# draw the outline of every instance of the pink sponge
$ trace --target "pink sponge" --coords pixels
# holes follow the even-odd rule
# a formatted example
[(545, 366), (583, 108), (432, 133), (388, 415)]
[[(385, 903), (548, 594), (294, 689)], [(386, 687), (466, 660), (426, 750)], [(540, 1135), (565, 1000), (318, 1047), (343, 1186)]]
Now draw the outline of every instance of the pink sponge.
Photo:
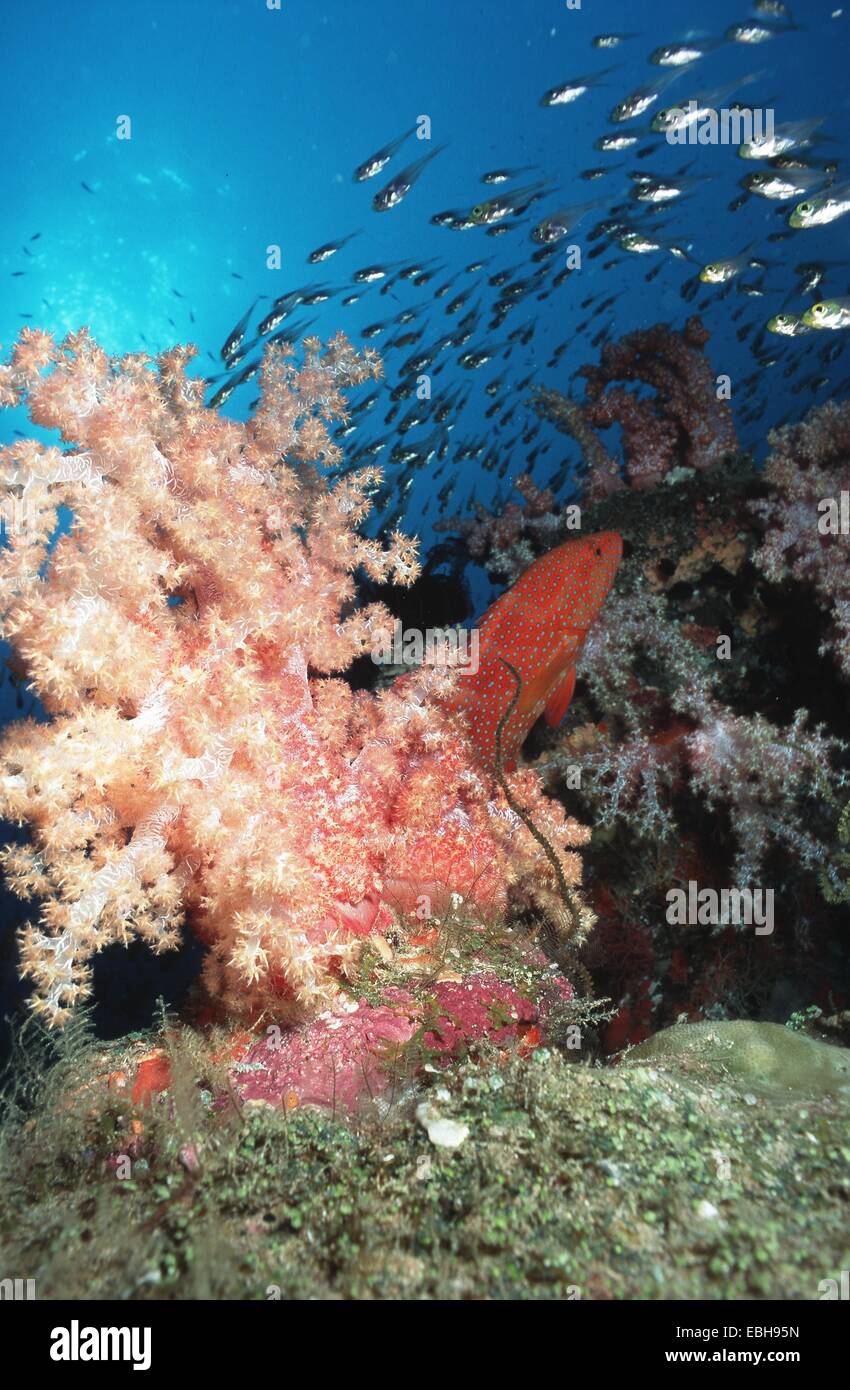
[[(314, 1105), (351, 1110), (381, 1095), (398, 1075), (414, 1076), (430, 1052), (453, 1058), (483, 1039), (499, 1047), (513, 1044), (535, 1046), (540, 1040), (541, 1012), (537, 1005), (491, 973), (482, 973), (461, 981), (442, 981), (416, 996), (401, 990), (387, 991), (387, 1003), (375, 1006), (362, 1000), (343, 1015), (324, 1014), (308, 1025), (283, 1030), (273, 1029), (252, 1047), (232, 1072), (233, 1084), (244, 1101), (263, 1101), (274, 1106)], [(563, 999), (572, 995), (568, 983), (564, 980), (558, 996)], [(419, 1033), (421, 1045), (405, 1050)]]

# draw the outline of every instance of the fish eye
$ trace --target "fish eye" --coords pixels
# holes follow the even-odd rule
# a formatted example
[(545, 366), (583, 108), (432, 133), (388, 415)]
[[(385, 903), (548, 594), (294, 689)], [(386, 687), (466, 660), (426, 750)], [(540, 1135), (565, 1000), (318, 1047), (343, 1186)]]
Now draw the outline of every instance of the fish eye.
[(812, 203), (804, 202), (799, 205), (798, 211), (803, 214), (809, 214), (812, 210)]

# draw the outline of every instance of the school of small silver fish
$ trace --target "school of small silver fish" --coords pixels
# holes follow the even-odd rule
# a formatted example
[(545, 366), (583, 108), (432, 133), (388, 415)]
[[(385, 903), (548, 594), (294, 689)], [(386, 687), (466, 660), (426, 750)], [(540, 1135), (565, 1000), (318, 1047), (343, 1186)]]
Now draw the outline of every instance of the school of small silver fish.
[[(414, 519), (418, 523), (476, 505), (477, 470), (493, 476), (487, 504), (507, 500), (511, 478), (524, 471), (558, 493), (572, 476), (573, 462), (543, 462), (560, 440), (534, 413), (528, 396), (542, 369), (553, 372), (578, 338), (586, 348), (585, 361), (633, 324), (618, 322), (619, 288), (641, 274), (664, 304), (646, 320), (671, 319), (671, 295), (705, 313), (719, 298), (754, 361), (735, 407), (743, 425), (761, 420), (777, 379), (790, 397), (840, 395), (850, 383), (839, 375), (850, 323), (850, 260), (820, 259), (816, 232), (850, 213), (850, 182), (824, 114), (784, 120), (723, 152), (724, 162), (702, 170), (697, 125), (721, 108), (739, 112), (777, 105), (766, 67), (720, 84), (696, 76), (720, 50), (788, 44), (800, 27), (783, 0), (756, 0), (753, 18), (730, 26), (718, 37), (688, 36), (656, 47), (646, 56), (647, 78), (624, 93), (622, 54), (634, 54), (638, 33), (600, 33), (589, 44), (613, 60), (596, 71), (563, 75), (540, 93), (539, 103), (571, 139), (571, 112), (596, 89), (610, 91), (608, 126), (588, 142), (587, 195), (561, 187), (557, 175), (530, 162), (482, 167), (478, 187), (461, 187), (455, 207), (430, 212), (425, 195), (432, 164), (452, 159), (452, 139), (433, 140), (419, 117), (351, 170), (354, 184), (364, 184), (362, 223), (315, 246), (305, 261), (332, 279), (309, 279), (272, 299), (256, 296), (222, 342), (215, 370), (208, 375), (209, 404), (216, 408), (257, 375), (267, 343), (298, 341), (318, 328), (323, 305), (334, 308), (332, 327), (375, 346), (384, 360), (385, 380), (356, 394), (335, 439), (358, 439), (335, 475), (378, 461), (385, 475), (374, 499), (382, 526), (404, 519), (418, 475), (428, 469), (429, 487)], [(369, 263), (370, 218), (393, 211), (408, 198), (422, 208), (422, 220), (446, 233), (446, 256)], [(733, 214), (745, 205), (777, 220), (775, 230), (737, 238), (731, 219), (728, 244), (707, 246), (688, 199), (702, 188)], [(571, 279), (573, 300), (559, 308), (570, 330), (552, 352), (537, 351), (538, 305), (559, 294)], [(366, 299), (376, 307), (364, 327), (348, 328), (345, 313)], [(472, 400), (483, 409), (487, 432), (464, 430), (464, 411)], [(590, 293), (578, 273), (600, 259), (607, 286), (594, 269)], [(472, 491), (458, 497), (459, 472)], [(448, 385), (433, 381), (449, 368)], [(363, 426), (381, 418), (377, 433)]]

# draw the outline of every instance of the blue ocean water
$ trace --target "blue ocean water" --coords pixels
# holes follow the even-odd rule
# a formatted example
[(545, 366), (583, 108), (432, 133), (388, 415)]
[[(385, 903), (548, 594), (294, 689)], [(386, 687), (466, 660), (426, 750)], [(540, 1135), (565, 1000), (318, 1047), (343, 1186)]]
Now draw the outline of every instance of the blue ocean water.
[[(457, 290), (468, 286), (461, 267), (486, 255), (489, 273), (504, 267), (530, 268), (529, 228), (545, 213), (596, 196), (622, 204), (631, 169), (713, 175), (658, 223), (663, 236), (690, 245), (697, 265), (755, 245), (769, 259), (763, 300), (702, 294), (715, 366), (739, 384), (754, 371), (750, 348), (735, 335), (748, 319), (767, 320), (794, 288), (793, 263), (818, 258), (840, 261), (847, 239), (843, 222), (770, 246), (767, 234), (783, 228), (790, 205), (752, 197), (735, 213), (727, 211), (743, 174), (765, 166), (741, 161), (733, 148), (672, 148), (656, 135), (648, 160), (593, 150), (615, 101), (661, 72), (646, 61), (653, 48), (691, 34), (719, 36), (748, 13), (745, 5), (723, 2), (701, 10), (668, 3), (567, 5), (561, 0), (430, 0), (426, 3), (277, 0), (153, 0), (135, 7), (99, 0), (48, 2), (3, 14), (4, 77), (0, 101), (5, 142), (3, 231), (0, 246), (0, 340), (8, 346), (25, 321), (60, 333), (86, 323), (110, 351), (159, 350), (177, 340), (199, 343), (199, 371), (209, 371), (228, 332), (258, 294), (271, 298), (312, 281), (330, 282), (339, 293), (311, 313), (324, 337), (340, 326), (352, 336), (413, 302), (429, 304), (426, 344), (453, 327), (433, 289), (458, 271)], [(486, 327), (496, 292), (483, 283), (481, 322), (470, 346), (501, 340), (515, 327), (534, 320), (535, 337), (507, 363), (506, 406), (511, 382), (527, 376), (562, 388), (580, 363), (597, 358), (588, 338), (610, 321), (614, 335), (663, 319), (676, 326), (691, 311), (679, 291), (693, 268), (666, 255), (656, 280), (644, 281), (655, 260), (618, 254), (619, 264), (604, 271), (605, 256), (588, 261), (544, 302), (525, 299), (494, 335)], [(670, 89), (669, 100), (761, 71), (740, 98), (774, 108), (778, 122), (822, 115), (828, 142), (808, 154), (845, 164), (847, 16), (831, 4), (811, 3), (797, 15), (801, 26), (758, 44), (728, 43), (703, 58)], [(433, 213), (480, 202), (484, 170), (530, 163), (556, 186), (516, 232), (491, 240), (482, 228), (457, 233), (430, 224)], [(741, 436), (755, 445), (771, 422), (811, 403), (810, 390), (791, 396), (794, 382), (811, 374), (831, 376), (821, 398), (846, 374), (846, 361), (816, 371), (824, 334), (791, 343), (773, 340), (783, 361), (732, 402), (739, 413), (761, 391), (769, 400), (764, 418)], [(366, 264), (435, 258), (447, 269), (420, 292), (403, 283), (383, 298), (374, 286), (355, 307), (340, 306), (354, 270)], [(401, 205), (386, 214), (372, 212), (371, 197), (401, 166), (442, 142), (450, 142)], [(431, 119), (431, 144), (408, 142), (383, 175), (365, 185), (352, 182), (353, 168), (424, 114)], [(477, 375), (446, 359), (439, 377), (440, 392), (463, 381), (475, 388), (457, 435), (493, 434), (481, 415), (481, 383), (503, 371), (499, 359)], [(539, 97), (557, 82), (613, 65), (618, 69), (574, 103), (546, 110)], [(323, 266), (304, 264), (312, 248), (361, 227), (363, 233)], [(580, 302), (594, 294), (617, 299), (579, 338)], [(595, 34), (637, 30), (641, 34), (608, 53), (590, 47)], [(477, 473), (474, 464), (462, 469), (452, 506), (465, 501)], [(542, 463), (540, 481), (556, 470), (566, 446), (559, 439)], [(249, 383), (225, 407), (242, 416), (257, 390)], [(826, 281), (831, 293), (846, 293), (850, 268), (837, 267)], [(596, 183), (581, 180), (581, 170), (607, 164), (618, 167)], [(607, 208), (587, 216), (567, 242), (580, 242)], [(553, 373), (543, 364), (565, 338), (571, 344)], [(430, 490), (425, 472), (416, 484), (416, 517)], [(281, 246), (281, 269), (267, 270), (267, 246)], [(24, 423), (5, 412), (2, 438)], [(121, 117), (129, 117), (131, 138), (118, 138)], [(508, 472), (522, 471), (521, 447)], [(486, 498), (490, 484), (483, 478), (475, 495)], [(645, 128), (648, 116), (618, 129)]]

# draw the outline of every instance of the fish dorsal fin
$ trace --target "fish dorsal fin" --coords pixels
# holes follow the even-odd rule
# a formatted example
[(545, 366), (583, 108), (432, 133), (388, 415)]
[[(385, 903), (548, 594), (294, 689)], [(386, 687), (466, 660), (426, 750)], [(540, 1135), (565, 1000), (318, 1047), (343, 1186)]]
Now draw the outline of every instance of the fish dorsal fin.
[(575, 666), (571, 666), (556, 686), (545, 706), (544, 715), (545, 721), (548, 726), (554, 728), (559, 725), (567, 711), (573, 696), (576, 680), (576, 671)]

